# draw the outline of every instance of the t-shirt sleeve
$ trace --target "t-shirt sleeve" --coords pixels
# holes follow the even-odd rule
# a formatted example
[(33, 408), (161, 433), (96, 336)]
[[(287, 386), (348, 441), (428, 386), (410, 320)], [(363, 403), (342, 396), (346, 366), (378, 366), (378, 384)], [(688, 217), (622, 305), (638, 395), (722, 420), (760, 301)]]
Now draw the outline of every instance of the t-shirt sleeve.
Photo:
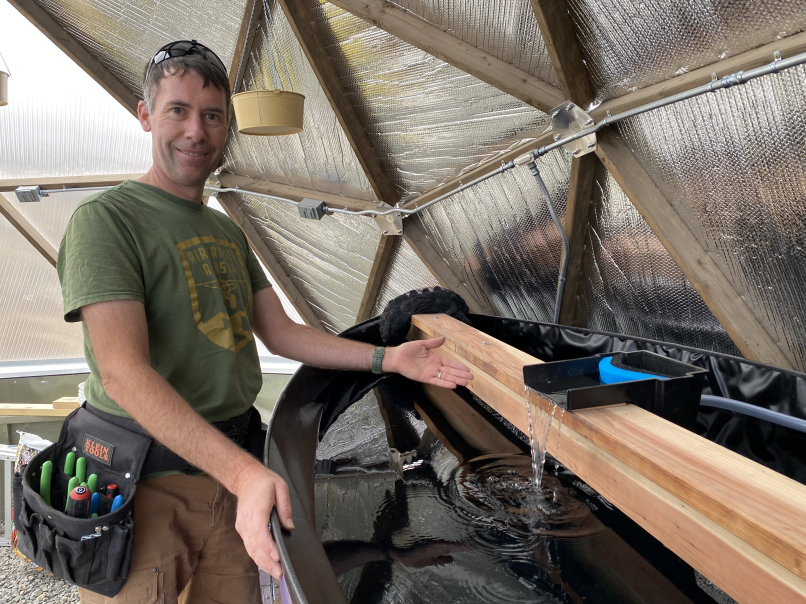
[(57, 264), (58, 274), (62, 289), (65, 320), (69, 322), (81, 321), (80, 312), (81, 307), (98, 302), (125, 299), (145, 301), (142, 265), (135, 241), (124, 219), (112, 208), (103, 203), (95, 201), (79, 207), (71, 218), (61, 242)]
[(253, 293), (258, 291), (267, 287), (271, 287), (271, 284), (267, 278), (262, 265), (256, 256), (253, 250), (247, 241), (248, 256), (247, 261), (251, 284)]

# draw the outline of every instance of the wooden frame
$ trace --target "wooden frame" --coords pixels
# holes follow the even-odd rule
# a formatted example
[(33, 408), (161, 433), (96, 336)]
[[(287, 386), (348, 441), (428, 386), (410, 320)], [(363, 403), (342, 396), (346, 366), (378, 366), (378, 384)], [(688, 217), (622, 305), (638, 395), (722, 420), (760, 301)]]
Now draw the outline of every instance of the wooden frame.
[(475, 375), (468, 387), (522, 432), (530, 433), (525, 401), (533, 405), (532, 412), (552, 416), (547, 449), (567, 467), (737, 601), (741, 604), (758, 604), (770, 602), (806, 603), (806, 487), (630, 404), (558, 414), (549, 401), (530, 390), (524, 397), (523, 365), (541, 362), (446, 315), (419, 315), (412, 318), (411, 338), (424, 339), (446, 335), (446, 344), (435, 352), (467, 364)]
[(5, 217), (18, 232), (35, 247), (49, 263), (55, 267), (57, 262), (58, 252), (45, 238), (22, 214), (4, 195), (0, 194), (0, 214)]
[(400, 240), (395, 236), (382, 236), (379, 243), (373, 263), (357, 314), (356, 319), (357, 324), (371, 317), (378, 291), (382, 282), (390, 257), (395, 245)]
[(48, 38), (133, 115), (137, 118), (137, 107), (140, 99), (77, 40), (62, 27), (57, 21), (34, 0), (8, 0), (12, 5)]
[(68, 189), (86, 187), (94, 187), (115, 186), (127, 180), (136, 180), (144, 175), (141, 173), (127, 174), (96, 175), (82, 176), (42, 177), (33, 177), (13, 179), (0, 179), (0, 192), (12, 192), (21, 186), (32, 186), (37, 185), (44, 189)]
[(325, 331), (320, 320), (304, 297), (249, 219), (238, 204), (234, 195), (229, 193), (221, 193), (217, 197), (221, 205), (227, 213), (243, 230), (249, 243), (286, 297), (307, 325)]
[[(247, 0), (237, 41), (229, 73), (230, 90), (232, 94), (238, 93), (243, 77), (243, 73), (241, 70), (245, 68), (250, 56), (255, 37), (255, 33), (258, 25), (263, 17), (263, 4), (262, 0)], [(243, 64), (241, 64), (241, 57), (243, 57)]]

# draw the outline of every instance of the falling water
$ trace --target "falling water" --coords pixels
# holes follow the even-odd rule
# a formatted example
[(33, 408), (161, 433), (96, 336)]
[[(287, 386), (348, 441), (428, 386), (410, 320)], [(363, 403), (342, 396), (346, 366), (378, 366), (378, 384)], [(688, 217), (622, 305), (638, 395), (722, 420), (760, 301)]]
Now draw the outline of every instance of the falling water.
[(532, 455), (532, 465), (536, 490), (539, 492), (541, 488), (542, 476), (551, 424), (555, 412), (558, 406), (553, 404), (551, 414), (546, 413), (539, 408), (533, 405), (527, 400), (526, 405), (530, 428), (530, 440)]

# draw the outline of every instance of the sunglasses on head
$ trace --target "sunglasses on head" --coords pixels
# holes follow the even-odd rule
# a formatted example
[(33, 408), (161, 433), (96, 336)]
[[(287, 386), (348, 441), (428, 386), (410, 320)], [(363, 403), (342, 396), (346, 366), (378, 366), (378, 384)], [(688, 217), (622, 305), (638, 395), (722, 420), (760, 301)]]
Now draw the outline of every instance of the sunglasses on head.
[(156, 65), (167, 59), (192, 55), (198, 55), (222, 71), (225, 76), (227, 76), (227, 70), (220, 58), (210, 49), (194, 40), (184, 40), (169, 43), (159, 49), (149, 63), (146, 78), (152, 66)]

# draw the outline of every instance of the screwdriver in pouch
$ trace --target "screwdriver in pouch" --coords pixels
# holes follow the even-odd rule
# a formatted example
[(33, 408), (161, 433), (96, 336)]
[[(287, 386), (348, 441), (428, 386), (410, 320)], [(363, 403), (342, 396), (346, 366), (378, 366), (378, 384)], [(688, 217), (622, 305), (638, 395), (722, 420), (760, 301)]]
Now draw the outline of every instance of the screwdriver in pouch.
[(87, 466), (87, 462), (86, 458), (81, 457), (76, 460), (76, 475), (79, 479), (79, 483), (86, 482), (87, 478), (86, 472)]
[(118, 490), (119, 492), (118, 486), (115, 484), (109, 484), (106, 488), (105, 495), (111, 499), (114, 499), (118, 494)]
[(77, 518), (87, 518), (89, 514), (91, 499), (91, 495), (87, 487), (78, 486), (71, 491), (68, 498), (67, 515)]
[(87, 479), (87, 485), (91, 493), (97, 493), (97, 486), (98, 478), (97, 474), (91, 474)]
[(90, 508), (89, 512), (91, 518), (93, 514), (98, 514), (100, 503), (100, 494), (96, 492), (91, 493), (90, 504)]
[(67, 489), (68, 495), (65, 504), (65, 512), (67, 512), (70, 496), (74, 488), (80, 486), (80, 484), (77, 477), (73, 476), (75, 477), (70, 478), (68, 485), (68, 491)]
[(53, 464), (51, 460), (46, 460), (41, 467), (40, 484), (40, 495), (48, 506), (51, 506), (51, 481)]
[(75, 452), (69, 452), (66, 457), (65, 462), (64, 470), (64, 474), (69, 477), (73, 476), (75, 472), (75, 462), (76, 456)]

